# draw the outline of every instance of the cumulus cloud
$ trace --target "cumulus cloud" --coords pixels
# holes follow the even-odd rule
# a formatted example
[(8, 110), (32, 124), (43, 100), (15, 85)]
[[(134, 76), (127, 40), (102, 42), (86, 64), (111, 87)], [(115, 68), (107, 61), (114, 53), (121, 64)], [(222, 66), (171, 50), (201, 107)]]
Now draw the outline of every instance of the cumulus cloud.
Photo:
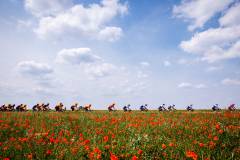
[(21, 73), (30, 75), (35, 76), (42, 76), (47, 75), (53, 73), (53, 70), (48, 64), (36, 62), (34, 61), (22, 61), (17, 64), (17, 67), (18, 69)]
[(233, 1), (234, 0), (222, 0), (218, 1), (212, 0), (182, 0), (181, 4), (177, 6), (175, 5), (173, 8), (173, 13), (175, 17), (184, 19), (184, 20), (189, 22), (191, 23), (189, 27), (188, 25), (188, 29), (191, 31), (195, 30), (197, 28), (202, 28), (207, 21), (212, 18), (215, 14), (220, 12), (227, 8)]
[(195, 84), (197, 85), (187, 82), (183, 82), (179, 84), (178, 87), (179, 88), (194, 88), (199, 89), (206, 88), (206, 85), (204, 84)]
[(88, 65), (85, 67), (85, 72), (91, 76), (91, 78), (100, 78), (108, 76), (114, 73), (116, 68), (113, 64), (107, 63), (102, 63), (98, 64)]
[[(119, 39), (122, 35), (122, 29), (118, 27), (112, 26), (106, 26), (110, 21), (118, 15), (123, 15), (127, 13), (128, 9), (126, 2), (123, 4), (118, 1), (120, 0), (101, 0), (100, 4), (94, 3), (87, 6), (81, 4), (69, 5), (72, 7), (65, 7), (66, 0), (59, 0), (49, 1), (43, 0), (43, 2), (40, 0), (26, 0), (25, 2), (25, 7), (29, 10), (28, 8), (30, 8), (31, 13), (38, 16), (39, 22), (39, 26), (33, 30), (40, 38), (47, 38), (53, 36), (57, 36), (62, 35), (65, 33), (77, 33), (83, 36), (111, 41), (111, 42)], [(41, 12), (43, 7), (47, 13)], [(34, 7), (27, 7), (26, 6), (36, 6)], [(32, 3), (27, 2), (31, 1)]]
[(94, 63), (98, 61), (99, 61), (103, 60), (98, 56), (92, 53), (90, 48), (72, 48), (70, 49), (64, 49), (59, 52), (56, 58), (56, 62), (61, 63), (67, 63), (75, 65), (77, 65), (85, 63)]
[[(215, 1), (212, 3), (213, 5), (204, 4), (202, 7), (207, 7), (205, 8), (211, 7), (218, 6), (218, 12), (222, 12), (222, 17), (220, 17), (219, 22), (219, 27), (207, 29), (203, 31), (195, 33), (193, 37), (189, 40), (180, 42), (180, 47), (186, 52), (200, 56), (202, 61), (206, 61), (210, 63), (226, 59), (231, 59), (235, 58), (240, 57), (240, 16), (239, 11), (240, 7), (240, 3), (235, 2), (230, 0), (226, 1)], [(182, 6), (190, 6), (196, 3), (206, 3), (206, 0), (200, 1), (184, 1)], [(232, 4), (230, 8), (225, 11), (224, 9), (231, 4)], [(209, 20), (212, 17), (207, 16)], [(181, 9), (174, 9), (178, 11)], [(184, 16), (180, 14), (180, 17)], [(207, 0), (208, 4), (210, 2)]]
[(225, 15), (219, 19), (219, 21), (220, 25), (224, 27), (229, 26), (240, 25), (240, 15), (239, 10), (240, 12), (240, 1), (238, 4), (237, 2), (234, 6), (227, 10)]
[(112, 74), (116, 68), (116, 66), (110, 63), (105, 62), (105, 60), (97, 55), (93, 54), (90, 48), (73, 48), (69, 49), (64, 49), (57, 53), (56, 62), (59, 63), (64, 63), (74, 65), (80, 65), (85, 73), (86, 73), (92, 78), (99, 78), (108, 76)]
[(221, 83), (225, 85), (240, 85), (240, 80), (238, 79), (225, 78), (224, 81), (223, 79)]
[(17, 70), (24, 78), (32, 80), (30, 81), (32, 82), (39, 87), (44, 88), (52, 88), (56, 85), (58, 84), (57, 80), (53, 78), (54, 71), (52, 67), (47, 64), (33, 61), (22, 61), (17, 64)]
[(190, 40), (181, 42), (180, 47), (186, 52), (198, 55), (200, 55), (204, 61), (213, 62), (225, 59), (235, 58), (240, 56), (240, 26), (233, 26), (233, 27), (209, 29), (205, 31), (198, 33), (195, 34)]
[(28, 11), (35, 16), (39, 17), (48, 16), (53, 16), (59, 13), (60, 12), (64, 11), (64, 10), (72, 5), (72, 2), (69, 0), (25, 0), (25, 4), (24, 5), (26, 10)]
[(105, 28), (99, 32), (99, 39), (106, 40), (112, 42), (117, 40), (121, 37), (123, 33), (122, 34), (122, 29), (118, 27), (107, 27)]

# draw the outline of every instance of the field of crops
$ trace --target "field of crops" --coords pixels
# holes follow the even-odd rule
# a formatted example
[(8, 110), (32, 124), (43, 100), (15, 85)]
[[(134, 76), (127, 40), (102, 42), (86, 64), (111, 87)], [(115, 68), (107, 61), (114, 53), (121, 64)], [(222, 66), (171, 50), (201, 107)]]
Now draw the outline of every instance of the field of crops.
[(155, 111), (143, 112), (134, 111), (127, 113), (119, 111), (110, 113), (106, 111), (80, 112), (65, 112), (61, 113), (53, 112), (0, 112), (0, 159), (76, 159), (80, 160), (85, 159), (100, 159), (105, 160), (130, 159), (134, 160), (141, 159), (151, 160), (152, 159), (201, 159), (205, 160), (224, 159), (240, 159), (240, 112), (226, 112), (228, 111), (214, 112), (199, 111), (191, 112), (180, 111), (170, 112), (160, 112)]

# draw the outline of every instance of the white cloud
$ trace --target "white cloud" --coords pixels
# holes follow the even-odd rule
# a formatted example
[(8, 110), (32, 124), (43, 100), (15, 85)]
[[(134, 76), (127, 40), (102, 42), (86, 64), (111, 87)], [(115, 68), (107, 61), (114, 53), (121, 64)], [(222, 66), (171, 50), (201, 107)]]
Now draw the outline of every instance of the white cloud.
[(113, 64), (107, 63), (102, 63), (100, 64), (95, 64), (87, 65), (85, 68), (85, 72), (91, 76), (93, 78), (100, 78), (108, 76), (114, 73), (116, 68)]
[(64, 11), (66, 8), (71, 6), (72, 4), (71, 0), (25, 0), (25, 9), (35, 16), (39, 17), (46, 16), (52, 16), (58, 14), (60, 12)]
[[(57, 80), (53, 77), (54, 71), (52, 67), (47, 64), (33, 61), (22, 61), (17, 64), (17, 70), (22, 76), (26, 81), (25, 83), (32, 83), (38, 87), (45, 88), (52, 88), (58, 84), (59, 84)], [(31, 81), (27, 81), (29, 77)]]
[(240, 57), (240, 43), (239, 39), (240, 37), (240, 26), (235, 26), (231, 27), (223, 28), (209, 29), (200, 33), (196, 33), (190, 40), (181, 42), (180, 46), (185, 52), (192, 53), (198, 55), (200, 55), (204, 61), (213, 62), (224, 59), (228, 59), (233, 58)]
[[(181, 6), (175, 7), (175, 14), (179, 14), (178, 17), (185, 18), (189, 18), (187, 13), (192, 14), (190, 11), (193, 10), (194, 6), (199, 5), (195, 11), (198, 12), (197, 10), (202, 7), (206, 9), (208, 7), (207, 11), (203, 10), (199, 14), (203, 16), (205, 13), (208, 14), (208, 11), (216, 13), (221, 12), (223, 16), (219, 20), (219, 27), (215, 28), (211, 28), (204, 31), (195, 33), (193, 37), (189, 40), (181, 42), (180, 47), (186, 52), (198, 55), (202, 61), (206, 61), (210, 63), (226, 59), (231, 59), (240, 57), (240, 13), (239, 15), (240, 4), (235, 1), (231, 0), (217, 1), (212, 2), (212, 5), (208, 5), (209, 1), (208, 0), (194, 1), (183, 1)], [(233, 5), (225, 11), (224, 9), (228, 6), (230, 6), (231, 3)], [(211, 16), (207, 16), (204, 18), (210, 19), (214, 14)], [(208, 10), (212, 7), (218, 10)], [(200, 23), (200, 27), (206, 22), (202, 21), (204, 23)], [(196, 21), (199, 19), (195, 17)], [(232, 2), (236, 2), (235, 4)], [(186, 12), (186, 14), (182, 14)], [(199, 25), (194, 25), (197, 26)]]
[(150, 63), (145, 61), (144, 62), (140, 62), (140, 64), (142, 67), (146, 67), (150, 66)]
[(106, 62), (100, 57), (99, 56), (92, 53), (90, 48), (73, 48), (69, 49), (64, 49), (57, 53), (56, 62), (59, 63), (65, 63), (73, 65), (80, 65), (82, 70), (88, 75), (91, 77), (89, 78), (95, 78), (93, 79), (99, 78), (106, 77), (113, 74), (115, 72), (116, 68), (116, 66), (112, 64)]
[(178, 88), (191, 88), (192, 86), (192, 84), (187, 82), (182, 82), (184, 83), (180, 83), (178, 86)]
[(43, 16), (39, 18), (39, 23), (38, 27), (34, 29), (35, 33), (41, 38), (47, 38), (53, 36), (57, 36), (62, 35), (65, 33), (69, 34), (70, 33), (77, 33), (82, 36), (86, 36), (91, 38), (102, 39), (110, 41), (114, 41), (120, 38), (122, 34), (122, 29), (118, 27), (111, 26), (111, 27), (106, 26), (112, 19), (118, 15), (123, 15), (127, 13), (128, 8), (126, 3), (124, 4), (120, 3), (119, 0), (102, 0), (100, 4), (96, 4), (96, 3), (86, 6), (79, 4), (74, 5), (70, 8), (51, 16)]
[(163, 62), (163, 63), (165, 67), (167, 67), (171, 66), (171, 62), (170, 62), (166, 60)]
[(18, 69), (21, 73), (30, 75), (35, 76), (43, 76), (53, 73), (53, 69), (47, 64), (43, 63), (39, 63), (34, 61), (21, 61), (23, 62), (19, 62), (17, 66)]
[(179, 88), (189, 88), (202, 89), (208, 87), (204, 84), (197, 84), (195, 85), (191, 83), (187, 82), (183, 82), (179, 84), (178, 87)]
[(225, 85), (240, 85), (240, 80), (238, 79), (233, 79), (227, 78), (223, 80), (222, 81), (221, 83)]
[(122, 35), (122, 29), (118, 27), (107, 27), (105, 28), (99, 32), (99, 39), (104, 40), (106, 40), (112, 42), (118, 40)]
[(220, 1), (212, 0), (182, 0), (181, 4), (177, 6), (174, 6), (173, 10), (173, 14), (178, 18), (181, 18), (191, 23), (191, 25), (187, 28), (191, 31), (195, 30), (197, 28), (202, 28), (206, 22), (210, 19), (217, 13), (222, 11), (228, 7), (233, 1), (234, 0), (218, 0)]
[(76, 65), (90, 63), (94, 63), (98, 61), (99, 61), (103, 60), (98, 56), (92, 53), (90, 48), (74, 48), (70, 49), (64, 49), (59, 52), (56, 58), (56, 62), (61, 63), (68, 63)]
[(235, 5), (228, 10), (227, 11), (225, 15), (219, 19), (219, 21), (220, 25), (225, 27), (228, 26), (240, 25), (240, 12), (239, 14), (240, 8), (240, 3), (236, 3)]

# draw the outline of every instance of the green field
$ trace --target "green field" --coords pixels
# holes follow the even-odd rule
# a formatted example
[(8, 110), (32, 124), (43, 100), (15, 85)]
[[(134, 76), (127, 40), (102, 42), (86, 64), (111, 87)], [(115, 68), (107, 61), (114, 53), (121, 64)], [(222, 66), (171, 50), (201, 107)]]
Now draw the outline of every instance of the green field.
[(154, 111), (144, 112), (134, 111), (127, 113), (119, 111), (111, 113), (104, 111), (82, 112), (65, 112), (61, 113), (53, 112), (30, 112), (0, 112), (0, 159), (74, 159), (78, 160), (85, 159), (100, 159), (105, 160), (110, 159), (114, 160), (119, 159), (144, 159), (148, 160), (155, 159), (201, 159), (205, 160), (224, 159), (240, 159), (240, 112), (231, 112), (223, 111), (219, 112), (203, 111), (187, 112), (183, 111), (169, 112), (160, 112)]

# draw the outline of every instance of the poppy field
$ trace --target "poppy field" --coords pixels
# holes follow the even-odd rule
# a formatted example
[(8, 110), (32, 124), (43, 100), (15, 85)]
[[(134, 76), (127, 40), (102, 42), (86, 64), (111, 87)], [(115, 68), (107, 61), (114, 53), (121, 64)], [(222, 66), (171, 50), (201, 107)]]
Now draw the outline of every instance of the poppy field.
[(106, 111), (80, 112), (33, 112), (29, 111), (27, 112), (0, 112), (0, 159), (55, 159), (78, 160), (90, 159), (115, 160), (128, 159), (133, 160), (172, 159), (215, 160), (219, 159), (234, 160), (240, 159), (240, 111), (232, 112), (224, 111), (218, 112), (202, 111), (188, 112), (184, 111), (166, 112), (151, 111), (145, 112), (134, 111), (126, 113), (119, 111), (110, 113)]

